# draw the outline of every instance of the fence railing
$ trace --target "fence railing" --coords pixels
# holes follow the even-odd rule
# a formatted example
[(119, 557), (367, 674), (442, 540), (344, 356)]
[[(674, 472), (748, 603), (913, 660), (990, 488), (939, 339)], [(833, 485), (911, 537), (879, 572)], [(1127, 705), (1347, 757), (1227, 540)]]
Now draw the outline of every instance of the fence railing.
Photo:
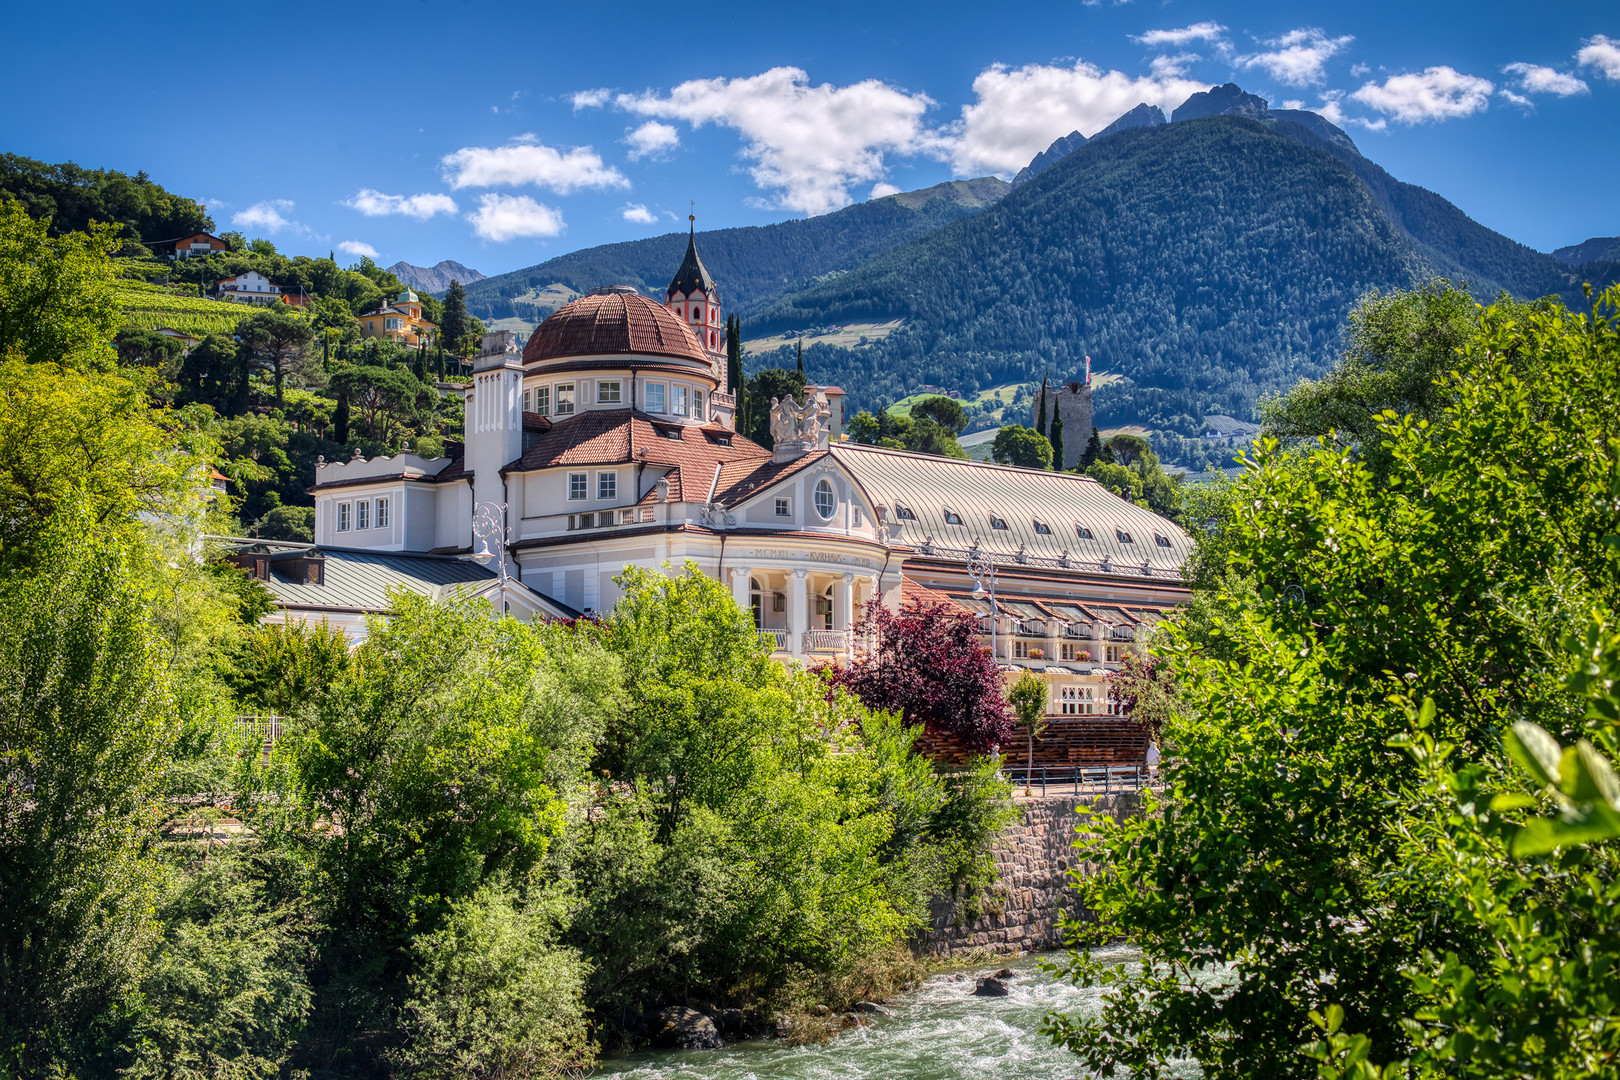
[(1037, 765), (1032, 769), (1026, 766), (1007, 763), (1002, 768), (1002, 775), (1017, 788), (1038, 791), (1042, 795), (1070, 792), (1077, 794), (1135, 791), (1156, 784), (1156, 773), (1144, 765), (1110, 766), (1049, 766)]
[(805, 641), (806, 652), (844, 652), (847, 646), (848, 634), (846, 630), (807, 630)]
[(245, 737), (259, 742), (262, 746), (262, 753), (267, 760), (272, 746), (282, 735), (285, 723), (285, 717), (269, 714), (238, 716), (238, 727)]
[(759, 636), (762, 643), (771, 648), (773, 652), (788, 652), (790, 632), (784, 629), (759, 629)]

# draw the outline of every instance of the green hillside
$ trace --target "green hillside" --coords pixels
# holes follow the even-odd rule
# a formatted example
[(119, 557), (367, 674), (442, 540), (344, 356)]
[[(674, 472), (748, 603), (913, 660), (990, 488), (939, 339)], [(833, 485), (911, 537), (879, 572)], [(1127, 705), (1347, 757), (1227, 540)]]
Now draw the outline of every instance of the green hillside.
[[(949, 183), (857, 204), (831, 214), (756, 227), (715, 230), (698, 234), (703, 260), (720, 285), (727, 310), (746, 314), (790, 290), (857, 266), (869, 258), (992, 205), (1009, 187), (995, 176)], [(633, 284), (661, 297), (685, 251), (687, 237), (677, 232), (657, 237), (583, 249), (528, 268), (488, 278), (466, 287), (468, 310), (486, 320), (520, 317), (535, 323), (575, 295), (606, 284)]]
[[(777, 300), (746, 323), (749, 338), (792, 333), (799, 328), (903, 320), (894, 333), (856, 348), (810, 345), (805, 364), (813, 379), (849, 387), (864, 404), (901, 397), (918, 383), (936, 383), (970, 395), (987, 385), (1077, 374), (1086, 358), (1125, 377), (1098, 392), (1099, 419), (1112, 426), (1131, 422), (1193, 435), (1206, 412), (1253, 418), (1257, 397), (1322, 370), (1332, 357), (1347, 310), (1368, 289), (1409, 286), (1437, 273), (1466, 281), (1483, 297), (1505, 287), (1519, 296), (1574, 292), (1579, 281), (1556, 261), (1486, 229), (1431, 192), (1400, 183), (1350, 149), (1331, 145), (1298, 123), (1215, 116), (1129, 130), (1089, 142), (979, 214), (876, 257), (862, 267)], [(754, 355), (750, 367), (782, 363), (782, 354)]]
[(254, 309), (243, 305), (179, 294), (169, 287), (122, 279), (115, 284), (115, 291), (129, 325), (147, 329), (170, 328), (201, 338), (210, 333), (229, 333), (235, 330), (237, 322)]

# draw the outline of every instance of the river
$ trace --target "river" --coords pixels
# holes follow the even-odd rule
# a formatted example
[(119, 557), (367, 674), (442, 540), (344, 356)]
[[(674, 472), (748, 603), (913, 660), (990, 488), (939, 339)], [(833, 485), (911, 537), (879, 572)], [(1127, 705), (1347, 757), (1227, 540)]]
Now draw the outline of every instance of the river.
[[(1098, 1010), (1100, 991), (1078, 988), (1038, 970), (1041, 957), (1023, 957), (968, 971), (933, 976), (913, 991), (884, 1004), (894, 1015), (869, 1017), (870, 1026), (846, 1031), (824, 1045), (792, 1046), (769, 1040), (742, 1042), (713, 1051), (646, 1051), (604, 1061), (594, 1076), (630, 1080), (748, 1080), (979, 1080), (991, 1074), (999, 1080), (1071, 1079), (1085, 1075), (1074, 1055), (1052, 1046), (1038, 1031), (1042, 1018), (1052, 1010), (1082, 1015)], [(1015, 971), (1006, 998), (972, 997), (975, 976), (990, 974), (1006, 965)], [(1102, 950), (1098, 955), (1128, 963), (1136, 956), (1133, 949)], [(1178, 1074), (1198, 1077), (1197, 1065), (1189, 1061)]]

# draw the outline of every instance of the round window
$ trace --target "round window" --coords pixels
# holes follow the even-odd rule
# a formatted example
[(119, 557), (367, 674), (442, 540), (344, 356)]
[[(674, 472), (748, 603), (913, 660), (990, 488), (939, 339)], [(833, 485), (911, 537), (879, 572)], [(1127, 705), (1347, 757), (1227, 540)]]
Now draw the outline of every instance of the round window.
[(836, 498), (834, 489), (829, 479), (824, 477), (816, 485), (814, 491), (814, 503), (817, 511), (823, 519), (830, 520), (834, 513), (836, 505)]

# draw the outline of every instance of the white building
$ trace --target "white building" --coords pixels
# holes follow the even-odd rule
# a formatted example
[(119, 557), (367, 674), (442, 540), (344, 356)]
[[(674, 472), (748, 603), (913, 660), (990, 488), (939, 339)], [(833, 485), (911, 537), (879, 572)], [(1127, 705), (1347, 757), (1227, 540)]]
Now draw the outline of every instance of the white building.
[(216, 285), (216, 295), (222, 300), (263, 305), (280, 302), (282, 298), (282, 289), (260, 273), (250, 270), (230, 278), (223, 279)]
[[(769, 451), (733, 431), (734, 390), (726, 384), (720, 299), (693, 242), (661, 305), (625, 286), (602, 289), (571, 302), (542, 323), (520, 354), (508, 333), (487, 334), (466, 393), (465, 445), (448, 458), (427, 461), (411, 454), (319, 464), (314, 488), (317, 547), (464, 555), (473, 549), (475, 509), (496, 507), (500, 544), (523, 584), (562, 607), (588, 613), (606, 611), (620, 593), (613, 580), (627, 566), (696, 565), (728, 586), (781, 659), (810, 662), (846, 657), (859, 645), (853, 632), (864, 604), (874, 600), (895, 610), (907, 597), (954, 603), (978, 616), (987, 636), (994, 627), (998, 660), (1012, 670), (1027, 666), (1048, 677), (1055, 720), (1109, 716), (1101, 675), (1169, 609), (1187, 599), (1180, 569), (1192, 546), (1178, 526), (1078, 475), (1012, 468), (841, 442), (832, 425), (842, 406), (828, 388), (812, 387), (805, 402), (775, 402)], [(995, 613), (987, 596), (976, 597), (968, 562), (976, 556), (994, 566)]]

